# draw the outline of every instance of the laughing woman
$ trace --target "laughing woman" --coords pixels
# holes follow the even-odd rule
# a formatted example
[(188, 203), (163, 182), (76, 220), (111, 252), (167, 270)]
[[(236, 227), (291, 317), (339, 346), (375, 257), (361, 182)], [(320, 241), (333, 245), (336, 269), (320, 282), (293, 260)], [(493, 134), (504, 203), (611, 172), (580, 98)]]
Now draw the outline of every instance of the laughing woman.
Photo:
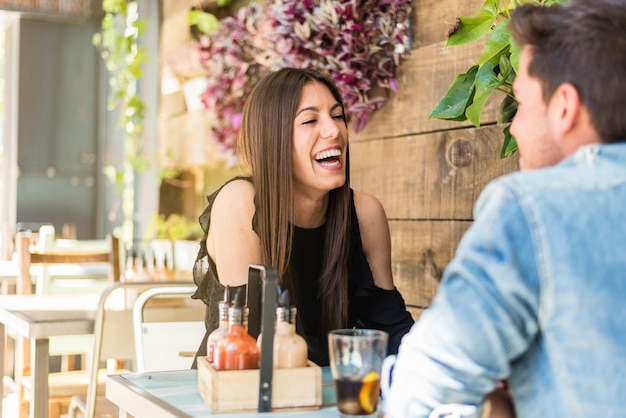
[(205, 232), (195, 268), (194, 278), (198, 287), (194, 297), (203, 300), (207, 306), (206, 324), (207, 332), (197, 355), (206, 355), (206, 336), (218, 326), (218, 302), (222, 298), (225, 286), (235, 287), (247, 284), (249, 264), (261, 264), (277, 268), (280, 287), (288, 289), (298, 312), (297, 332), (308, 342), (309, 359), (321, 366), (328, 365), (327, 331), (338, 328), (361, 327), (381, 329), (390, 333), (388, 353), (396, 353), (401, 339), (413, 324), (402, 297), (395, 287), (392, 278), (390, 233), (384, 209), (376, 197), (351, 190), (349, 183), (349, 155), (347, 123), (340, 93), (331, 79), (315, 71), (286, 68), (270, 74), (258, 83), (246, 101), (238, 144), (238, 154), (252, 175), (233, 179), (207, 198), (209, 203), (199, 220)]

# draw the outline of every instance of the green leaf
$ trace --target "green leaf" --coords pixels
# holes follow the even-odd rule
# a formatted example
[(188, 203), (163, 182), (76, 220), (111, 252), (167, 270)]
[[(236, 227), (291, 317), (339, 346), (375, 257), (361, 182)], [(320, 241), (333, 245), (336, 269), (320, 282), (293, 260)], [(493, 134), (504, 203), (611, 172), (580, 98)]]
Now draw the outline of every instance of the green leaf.
[(502, 102), (500, 106), (497, 123), (501, 124), (503, 123), (507, 123), (511, 122), (516, 113), (517, 109), (517, 104), (516, 100), (512, 97), (508, 95), (506, 95)]
[(138, 19), (132, 24), (137, 28), (138, 34), (139, 36), (143, 35), (147, 29), (148, 25), (148, 21), (144, 19)]
[(137, 154), (133, 162), (133, 166), (137, 172), (142, 173), (143, 173), (147, 172), (150, 167), (150, 162), (148, 158), (145, 154)]
[(100, 32), (96, 32), (92, 37), (92, 43), (96, 48), (100, 46), (102, 41), (102, 35)]
[(217, 4), (218, 7), (224, 7), (228, 5), (229, 5), (231, 0), (217, 0), (216, 4)]
[(514, 72), (508, 55), (504, 54), (500, 56), (498, 65), (499, 67), (499, 74), (505, 81), (510, 82), (514, 77)]
[(546, 0), (544, 4), (545, 7), (549, 7), (553, 5), (563, 3), (569, 0)]
[(116, 190), (118, 193), (122, 193), (124, 186), (124, 174), (123, 170), (118, 171), (113, 165), (107, 165), (103, 167), (103, 175), (108, 181), (116, 186)]
[(103, 0), (102, 6), (104, 11), (107, 13), (111, 13), (115, 14), (119, 13), (125, 15), (127, 11), (127, 4), (126, 0)]
[(499, 0), (486, 0), (482, 7), (474, 16), (468, 17), (461, 17), (458, 28), (450, 35), (446, 43), (446, 47), (453, 46), (457, 46), (473, 42), (487, 35), (491, 29), (498, 15)]
[(500, 158), (505, 158), (511, 156), (518, 150), (518, 146), (515, 137), (510, 134), (510, 125), (504, 128), (503, 132), (505, 137), (504, 139), (503, 146), (501, 152)]
[(199, 10), (191, 10), (188, 15), (188, 24), (191, 26), (195, 25), (202, 33), (209, 34), (220, 28), (220, 23), (216, 16), (210, 13)]
[(510, 44), (510, 36), (507, 30), (507, 20), (501, 20), (495, 27), (484, 46), (482, 55), (480, 56), (478, 61), (479, 65), (483, 65), (486, 62), (491, 62), (495, 65), (497, 65), (502, 55), (508, 53)]
[(521, 52), (521, 50), (518, 44), (512, 40), (511, 39), (510, 48), (510, 61), (515, 73), (517, 73), (519, 68), (519, 59)]
[(478, 69), (478, 65), (474, 65), (469, 69), (467, 73), (457, 75), (451, 84), (445, 96), (443, 97), (429, 116), (429, 119), (436, 118), (446, 120), (454, 120), (459, 121), (466, 120), (465, 111), (468, 105), (472, 103), (474, 91), (473, 87)]
[(128, 102), (128, 105), (139, 109), (143, 109), (145, 107), (143, 102), (141, 98), (137, 95), (132, 95), (134, 96), (131, 96)]
[(472, 122), (475, 127), (480, 127), (480, 117), (485, 104), (488, 99), (496, 88), (500, 85), (500, 81), (494, 71), (494, 66), (490, 61), (481, 66), (476, 75), (476, 83), (475, 87), (476, 91), (472, 104), (467, 108), (466, 113), (467, 118)]

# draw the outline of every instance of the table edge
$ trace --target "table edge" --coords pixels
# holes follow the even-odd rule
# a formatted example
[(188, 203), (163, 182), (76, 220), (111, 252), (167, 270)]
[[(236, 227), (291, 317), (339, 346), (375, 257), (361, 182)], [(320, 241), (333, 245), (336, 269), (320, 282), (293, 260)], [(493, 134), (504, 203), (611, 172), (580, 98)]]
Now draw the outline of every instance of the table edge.
[[(116, 374), (107, 376), (107, 381), (110, 380), (127, 388), (143, 398), (148, 400), (174, 416), (184, 418), (192, 418), (191, 416), (177, 408), (155, 396), (147, 390), (137, 385), (132, 381), (124, 377), (126, 374)], [(122, 409), (120, 405), (109, 397), (108, 389), (106, 391), (105, 396), (119, 407)]]

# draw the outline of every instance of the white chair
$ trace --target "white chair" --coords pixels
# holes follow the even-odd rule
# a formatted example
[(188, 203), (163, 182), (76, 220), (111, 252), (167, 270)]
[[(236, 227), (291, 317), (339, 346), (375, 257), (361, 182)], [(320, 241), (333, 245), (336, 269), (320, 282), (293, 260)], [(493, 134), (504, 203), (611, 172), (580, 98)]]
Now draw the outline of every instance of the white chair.
[(199, 342), (205, 333), (204, 314), (205, 307), (200, 303), (197, 311), (181, 311), (181, 309), (173, 310), (170, 318), (160, 318), (150, 321), (145, 308), (150, 301), (160, 297), (190, 297), (196, 289), (195, 285), (188, 287), (162, 287), (150, 289), (142, 293), (137, 299), (133, 307), (133, 318), (136, 354), (138, 372), (174, 370), (181, 370), (190, 368), (196, 353)]

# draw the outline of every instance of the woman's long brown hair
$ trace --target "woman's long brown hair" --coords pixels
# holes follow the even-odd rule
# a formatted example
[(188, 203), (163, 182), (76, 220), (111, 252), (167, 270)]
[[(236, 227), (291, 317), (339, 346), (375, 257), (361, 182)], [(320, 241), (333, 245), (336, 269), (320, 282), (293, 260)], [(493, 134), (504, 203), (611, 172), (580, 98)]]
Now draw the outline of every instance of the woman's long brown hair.
[[(238, 155), (251, 171), (256, 193), (255, 198), (256, 213), (255, 218), (257, 231), (261, 242), (262, 262), (277, 269), (281, 285), (293, 294), (293, 282), (288, 270), (292, 248), (293, 230), (290, 225), (293, 215), (293, 183), (292, 146), (293, 124), (303, 89), (306, 83), (319, 82), (326, 85), (337, 102), (344, 105), (339, 91), (330, 77), (311, 70), (284, 68), (265, 77), (254, 88), (246, 101), (238, 142)], [(324, 247), (322, 274), (320, 280), (323, 318), (321, 330), (324, 334), (331, 329), (344, 327), (347, 322), (348, 310), (348, 258), (350, 238), (350, 215), (349, 152), (346, 151), (346, 181), (344, 185), (330, 192), (326, 220), (326, 235)]]

